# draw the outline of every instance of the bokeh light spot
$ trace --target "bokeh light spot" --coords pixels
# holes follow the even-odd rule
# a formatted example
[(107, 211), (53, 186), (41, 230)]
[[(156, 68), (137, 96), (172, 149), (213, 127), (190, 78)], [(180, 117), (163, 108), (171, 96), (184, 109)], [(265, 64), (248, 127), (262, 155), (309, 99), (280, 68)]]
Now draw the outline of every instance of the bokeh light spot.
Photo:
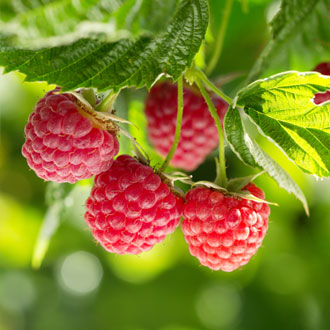
[(214, 285), (203, 290), (198, 298), (196, 302), (196, 308), (197, 314), (204, 325), (209, 328), (214, 329), (219, 329), (226, 327), (233, 326), (239, 320), (239, 316), (241, 309), (241, 298), (238, 292), (237, 288), (229, 285), (227, 286)]
[(121, 279), (131, 283), (142, 284), (152, 280), (163, 272), (172, 267), (180, 256), (180, 249), (178, 246), (178, 234), (176, 232), (167, 237), (162, 243), (156, 245), (150, 250), (137, 255), (120, 255), (108, 254), (110, 265), (115, 274)]
[(59, 268), (58, 275), (59, 282), (63, 289), (73, 294), (82, 295), (88, 294), (95, 290), (100, 284), (103, 274), (103, 270), (101, 265), (97, 257), (87, 252), (83, 251), (79, 251), (74, 253), (67, 256), (61, 264)]
[(317, 301), (314, 297), (306, 297), (302, 302), (302, 315), (301, 319), (302, 323), (306, 328), (306, 329), (315, 330), (320, 329), (322, 315), (321, 314), (320, 308)]
[(1, 276), (0, 281), (0, 305), (6, 309), (12, 312), (19, 312), (27, 308), (34, 302), (35, 298), (35, 289), (30, 279), (26, 274), (18, 272), (7, 272)]

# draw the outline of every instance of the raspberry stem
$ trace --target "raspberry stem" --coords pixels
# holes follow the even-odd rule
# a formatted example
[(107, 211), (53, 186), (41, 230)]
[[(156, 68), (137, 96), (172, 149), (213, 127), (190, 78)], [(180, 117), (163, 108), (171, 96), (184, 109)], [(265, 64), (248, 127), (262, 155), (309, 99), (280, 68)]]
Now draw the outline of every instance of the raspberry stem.
[(222, 50), (228, 23), (232, 8), (233, 0), (226, 0), (225, 6), (222, 17), (221, 24), (219, 28), (217, 38), (215, 42), (215, 49), (211, 59), (207, 68), (206, 67), (206, 72), (208, 75), (212, 72), (216, 65), (221, 55)]
[(160, 169), (161, 172), (165, 171), (166, 168), (170, 162), (175, 152), (179, 142), (181, 131), (182, 122), (183, 110), (183, 80), (182, 76), (181, 76), (178, 81), (178, 105), (177, 118), (175, 134), (173, 143), (172, 144), (171, 148), (166, 157)]
[(217, 111), (211, 99), (202, 83), (201, 79), (196, 79), (196, 83), (200, 90), (208, 106), (210, 113), (214, 120), (217, 127), (219, 138), (219, 162), (217, 162), (217, 175), (215, 183), (222, 187), (226, 188), (227, 186), (226, 168), (225, 161), (225, 154), (224, 137), (222, 129), (221, 122), (217, 113)]
[(214, 85), (208, 78), (205, 74), (205, 73), (198, 69), (199, 68), (194, 68), (193, 75), (194, 73), (195, 77), (200, 79), (206, 86), (207, 87), (224, 100), (230, 105), (232, 105), (233, 104), (233, 100)]

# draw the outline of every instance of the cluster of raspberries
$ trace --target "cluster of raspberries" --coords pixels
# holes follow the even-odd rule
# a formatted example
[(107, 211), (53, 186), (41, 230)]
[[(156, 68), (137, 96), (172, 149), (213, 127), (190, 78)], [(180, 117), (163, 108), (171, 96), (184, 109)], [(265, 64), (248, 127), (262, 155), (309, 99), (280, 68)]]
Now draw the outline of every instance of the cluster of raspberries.
[[(121, 155), (114, 160), (119, 148), (116, 132), (99, 129), (79, 108), (69, 93), (60, 93), (59, 88), (44, 95), (29, 118), (25, 129), (26, 141), (23, 146), (22, 152), (28, 163), (38, 176), (47, 181), (74, 183), (79, 180), (95, 176), (94, 184), (86, 204), (85, 220), (97, 241), (109, 252), (120, 254), (137, 254), (151, 249), (156, 243), (160, 243), (179, 226), (181, 217), (183, 217), (182, 229), (191, 254), (199, 259), (201, 264), (215, 270), (232, 271), (247, 263), (260, 246), (267, 229), (270, 210), (266, 203), (236, 198), (213, 189), (201, 186), (190, 189), (184, 197), (178, 194), (171, 183), (165, 176), (148, 165), (129, 155)], [(193, 89), (185, 87), (182, 135), (171, 164), (189, 171), (195, 169), (218, 144), (218, 136), (214, 122), (201, 95)], [(146, 111), (149, 138), (159, 152), (164, 155), (168, 152), (173, 141), (177, 109), (177, 88), (169, 83), (160, 83), (151, 90), (146, 103)], [(220, 98), (212, 97), (219, 116), (223, 120), (227, 106)], [(264, 193), (251, 182), (244, 189), (260, 199), (264, 199)]]

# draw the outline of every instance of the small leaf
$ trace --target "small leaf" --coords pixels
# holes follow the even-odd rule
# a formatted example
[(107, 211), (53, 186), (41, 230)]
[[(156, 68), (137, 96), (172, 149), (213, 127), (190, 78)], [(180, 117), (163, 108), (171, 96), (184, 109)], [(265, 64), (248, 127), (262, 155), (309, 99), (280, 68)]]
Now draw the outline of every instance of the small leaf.
[(244, 199), (251, 200), (258, 203), (264, 203), (276, 206), (278, 206), (278, 204), (273, 202), (268, 201), (263, 199), (261, 199), (255, 196), (248, 191), (243, 191), (239, 193), (231, 193), (232, 196), (238, 197)]
[(216, 190), (221, 191), (225, 193), (228, 193), (227, 189), (224, 188), (220, 186), (213, 182), (205, 181), (197, 181), (199, 182), (194, 182), (192, 185), (192, 187), (199, 186), (204, 186), (208, 188), (211, 188)]
[(261, 171), (261, 172), (248, 176), (245, 177), (235, 178), (229, 180), (227, 185), (227, 189), (231, 192), (239, 192), (248, 184), (254, 180), (261, 175), (265, 173), (265, 171)]

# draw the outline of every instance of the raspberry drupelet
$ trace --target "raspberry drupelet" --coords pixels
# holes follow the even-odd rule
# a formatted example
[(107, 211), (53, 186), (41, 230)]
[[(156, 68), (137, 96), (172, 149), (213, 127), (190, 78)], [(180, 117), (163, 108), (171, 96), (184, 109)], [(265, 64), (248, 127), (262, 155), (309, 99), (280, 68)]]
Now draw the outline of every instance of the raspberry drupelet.
[(169, 187), (153, 169), (149, 166), (142, 164), (134, 158), (128, 155), (121, 155), (114, 162), (109, 170), (95, 177), (94, 185), (86, 204), (87, 211), (85, 215), (85, 220), (91, 229), (93, 235), (107, 251), (119, 254), (137, 254), (149, 250), (156, 244), (164, 240), (166, 236), (174, 231), (179, 224), (183, 202), (182, 198), (173, 193)]
[[(219, 270), (230, 272), (246, 264), (259, 248), (266, 233), (268, 225), (268, 219), (270, 212), (269, 206), (265, 203), (261, 203), (245, 199), (238, 199), (204, 187), (198, 187), (190, 190), (186, 195), (186, 203), (184, 207), (183, 214), (184, 220), (182, 224), (182, 228), (186, 242), (188, 243), (190, 253), (197, 258), (202, 265), (214, 270)], [(252, 182), (241, 190), (247, 190), (255, 196), (261, 199), (265, 197), (263, 191), (257, 187)]]
[(29, 117), (25, 130), (26, 140), (22, 148), (22, 154), (27, 160), (28, 164), (35, 172), (39, 177), (47, 181), (74, 183), (79, 180), (89, 178), (106, 170), (110, 167), (113, 161), (113, 157), (118, 153), (119, 148), (119, 144), (115, 134), (102, 129), (96, 128), (88, 118), (83, 117), (70, 97), (67, 93), (59, 94), (59, 88), (47, 93), (43, 98), (39, 100), (34, 110)]

